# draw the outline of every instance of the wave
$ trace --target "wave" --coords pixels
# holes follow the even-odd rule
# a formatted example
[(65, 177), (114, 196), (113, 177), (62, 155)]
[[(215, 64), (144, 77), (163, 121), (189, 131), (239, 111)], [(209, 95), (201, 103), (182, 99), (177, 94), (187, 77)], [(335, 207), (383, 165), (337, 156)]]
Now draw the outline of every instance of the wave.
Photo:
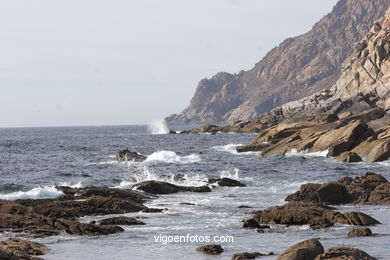
[(299, 151), (295, 149), (292, 149), (285, 154), (287, 157), (298, 156), (311, 158), (314, 157), (327, 157), (327, 156), (329, 152), (328, 150), (324, 150), (324, 151), (308, 153), (307, 151)]
[(170, 183), (177, 185), (192, 186), (202, 186), (208, 184), (208, 178), (204, 175), (195, 174), (193, 175), (187, 175), (189, 174), (181, 175), (170, 174), (160, 175), (156, 174), (153, 170), (146, 166), (143, 166), (138, 173), (132, 173), (131, 177), (127, 180), (123, 180), (119, 185), (115, 186), (115, 188), (125, 189), (130, 188), (135, 184), (145, 181), (162, 181)]
[(19, 191), (7, 194), (0, 194), (0, 199), (7, 200), (29, 199), (36, 199), (51, 198), (55, 198), (59, 196), (63, 195), (63, 192), (59, 190), (54, 186), (44, 186), (40, 187), (34, 188), (28, 191)]
[(193, 154), (186, 156), (180, 156), (176, 154), (176, 153), (172, 151), (162, 150), (163, 151), (158, 151), (153, 153), (147, 157), (146, 162), (152, 162), (154, 161), (168, 163), (174, 163), (185, 164), (196, 163), (201, 161), (201, 159), (199, 155)]
[(151, 123), (148, 127), (148, 132), (152, 134), (169, 134), (169, 130), (164, 119), (160, 119), (162, 120), (156, 120)]
[(254, 178), (248, 177), (243, 177), (245, 178), (240, 177), (239, 171), (240, 172), (238, 168), (234, 168), (231, 170), (224, 170), (220, 172), (220, 178), (227, 178), (234, 179), (236, 180), (246, 182), (244, 183), (249, 184), (253, 179)]
[(211, 148), (213, 149), (220, 152), (227, 152), (236, 155), (243, 155), (260, 154), (261, 152), (262, 151), (250, 152), (240, 152), (242, 153), (237, 152), (237, 147), (244, 146), (243, 144), (228, 144), (226, 145), (215, 146)]

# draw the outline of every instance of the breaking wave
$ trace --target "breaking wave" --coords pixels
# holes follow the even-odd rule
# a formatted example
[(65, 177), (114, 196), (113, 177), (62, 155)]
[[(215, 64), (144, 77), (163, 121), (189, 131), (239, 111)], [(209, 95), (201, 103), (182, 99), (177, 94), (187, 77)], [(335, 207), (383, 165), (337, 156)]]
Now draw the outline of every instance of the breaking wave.
[(195, 154), (193, 154), (186, 156), (180, 156), (176, 154), (176, 153), (172, 151), (162, 150), (163, 151), (158, 151), (153, 153), (147, 157), (146, 161), (149, 162), (158, 161), (156, 162), (172, 163), (187, 164), (200, 162), (201, 160), (200, 156)]
[(303, 151), (299, 151), (295, 149), (292, 149), (285, 154), (285, 155), (289, 157), (295, 156), (308, 157), (310, 158), (315, 157), (327, 157), (327, 156), (329, 152), (328, 150), (317, 152), (307, 153), (309, 152)]
[(243, 144), (226, 144), (228, 145), (225, 145), (215, 146), (211, 148), (213, 149), (220, 152), (227, 152), (236, 155), (245, 155), (254, 154), (258, 154), (262, 153), (260, 151), (252, 152), (240, 152), (242, 153), (237, 152), (237, 147), (244, 146)]
[(29, 199), (34, 199), (51, 198), (55, 198), (59, 196), (63, 195), (63, 192), (59, 190), (54, 186), (44, 186), (40, 187), (34, 188), (28, 191), (19, 191), (7, 194), (0, 194), (0, 199), (7, 200)]
[(152, 134), (169, 134), (169, 130), (164, 119), (160, 119), (162, 120), (156, 120), (151, 123), (148, 127), (148, 132)]

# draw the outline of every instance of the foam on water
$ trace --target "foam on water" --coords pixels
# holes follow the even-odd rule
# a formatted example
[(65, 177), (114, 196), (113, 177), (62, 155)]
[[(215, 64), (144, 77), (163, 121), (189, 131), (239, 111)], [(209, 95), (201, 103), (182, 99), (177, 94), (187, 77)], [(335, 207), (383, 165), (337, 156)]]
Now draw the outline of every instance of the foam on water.
[(228, 144), (226, 145), (215, 146), (211, 148), (213, 149), (220, 152), (227, 152), (231, 154), (238, 155), (248, 155), (257, 154), (261, 154), (261, 152), (260, 151), (252, 152), (240, 152), (242, 153), (237, 152), (237, 147), (243, 146), (243, 144)]
[(327, 156), (329, 152), (328, 150), (324, 150), (324, 151), (308, 153), (307, 151), (299, 151), (295, 149), (292, 149), (285, 154), (287, 157), (298, 156), (310, 158), (315, 157), (327, 157)]
[(193, 154), (186, 156), (180, 156), (176, 154), (176, 153), (172, 151), (162, 150), (163, 151), (158, 151), (153, 153), (147, 157), (146, 162), (151, 162), (155, 161), (159, 162), (170, 163), (187, 164), (200, 162), (202, 160), (201, 159), (199, 155)]
[(148, 127), (148, 132), (152, 134), (169, 134), (169, 130), (164, 119), (160, 119), (162, 120), (156, 120), (151, 123)]
[(55, 198), (59, 196), (63, 195), (63, 192), (59, 190), (54, 186), (44, 186), (40, 187), (34, 188), (28, 191), (19, 191), (7, 194), (0, 194), (0, 199), (7, 200), (29, 199), (34, 199), (51, 198)]

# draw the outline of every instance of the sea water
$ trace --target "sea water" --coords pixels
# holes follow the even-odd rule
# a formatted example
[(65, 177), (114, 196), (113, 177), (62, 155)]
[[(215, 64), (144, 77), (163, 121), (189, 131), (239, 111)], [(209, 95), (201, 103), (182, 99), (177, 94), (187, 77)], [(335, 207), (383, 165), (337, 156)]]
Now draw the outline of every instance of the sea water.
[[(326, 152), (309, 154), (292, 151), (286, 155), (262, 159), (257, 158), (258, 153), (237, 153), (235, 147), (248, 143), (256, 134), (219, 133), (215, 135), (202, 134), (176, 135), (154, 129), (152, 134), (147, 126), (117, 126), (113, 127), (77, 127), (0, 129), (0, 199), (50, 198), (61, 195), (54, 185), (85, 186), (106, 186), (126, 189), (138, 182), (146, 180), (160, 180), (182, 185), (207, 185), (207, 178), (228, 177), (244, 182), (248, 187), (214, 187), (211, 193), (180, 193), (160, 196), (146, 203), (148, 207), (168, 209), (161, 213), (131, 213), (124, 216), (138, 217), (147, 224), (143, 226), (124, 226), (125, 232), (106, 236), (93, 237), (68, 235), (63, 233), (58, 236), (34, 239), (47, 245), (51, 249), (43, 258), (49, 259), (230, 259), (234, 253), (245, 252), (280, 253), (294, 243), (318, 236), (325, 248), (336, 246), (357, 247), (378, 258), (390, 259), (389, 239), (390, 229), (390, 206), (338, 206), (339, 211), (361, 211), (378, 219), (382, 224), (371, 228), (375, 236), (362, 238), (347, 238), (347, 233), (353, 227), (340, 225), (326, 229), (310, 230), (308, 226), (275, 226), (263, 233), (242, 228), (242, 220), (250, 217), (249, 212), (284, 203), (284, 198), (298, 189), (301, 184), (333, 181), (343, 176), (357, 177), (369, 171), (382, 174), (390, 180), (389, 162), (369, 164), (361, 163), (343, 164), (326, 157)], [(233, 243), (220, 243), (225, 250), (221, 255), (211, 257), (198, 252), (194, 248), (206, 243), (167, 243), (155, 242), (159, 236), (182, 236), (186, 235), (213, 236), (230, 236), (234, 238)], [(148, 156), (146, 162), (116, 162), (115, 153), (125, 147)], [(109, 216), (87, 216), (79, 220), (83, 222), (102, 219)], [(0, 240), (18, 234), (1, 233)], [(237, 208), (244, 204), (253, 208)], [(275, 259), (275, 257), (266, 257), (263, 259)], [(185, 128), (175, 127), (178, 131)]]

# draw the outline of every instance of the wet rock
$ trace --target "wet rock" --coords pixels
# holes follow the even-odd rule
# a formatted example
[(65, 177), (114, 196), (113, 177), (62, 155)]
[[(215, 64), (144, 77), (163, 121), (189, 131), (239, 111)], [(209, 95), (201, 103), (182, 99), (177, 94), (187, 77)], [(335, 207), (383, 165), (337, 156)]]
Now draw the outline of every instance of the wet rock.
[(181, 192), (211, 192), (211, 189), (207, 186), (194, 187), (188, 186), (180, 186), (165, 182), (157, 181), (146, 181), (134, 185), (133, 188), (135, 188), (142, 191), (153, 194), (169, 194)]
[(388, 183), (383, 183), (377, 186), (370, 194), (370, 196), (368, 202), (374, 204), (390, 204), (390, 183), (386, 182)]
[(258, 222), (258, 225), (263, 224), (273, 224), (296, 225), (303, 225), (308, 224), (313, 229), (324, 228), (332, 226), (337, 223), (339, 224), (356, 225), (366, 226), (371, 225), (379, 224), (379, 222), (373, 218), (363, 213), (357, 212), (351, 212), (341, 213), (333, 210), (334, 208), (318, 203), (290, 202), (282, 206), (271, 207), (257, 213), (252, 219), (247, 221), (249, 227), (254, 227)]
[(145, 225), (145, 223), (134, 218), (129, 217), (125, 217), (121, 216), (122, 217), (116, 217), (104, 219), (99, 222), (100, 225)]
[(213, 244), (209, 244), (211, 245), (207, 245), (201, 246), (195, 249), (198, 251), (206, 254), (215, 255), (221, 254), (224, 250), (221, 246), (222, 245)]
[(258, 230), (266, 229), (270, 229), (270, 226), (268, 225), (263, 225), (259, 224), (256, 220), (252, 219), (248, 219), (243, 221), (243, 228), (254, 229), (260, 229)]
[(235, 187), (246, 187), (246, 185), (236, 180), (228, 178), (212, 178), (208, 180), (208, 183), (212, 184), (216, 183), (220, 186)]
[(317, 256), (314, 260), (341, 260), (345, 259), (352, 260), (377, 260), (377, 259), (358, 249), (352, 248), (340, 247), (336, 247), (328, 250), (324, 253)]
[(236, 208), (244, 209), (251, 208), (253, 207), (245, 205), (241, 205)]
[(273, 255), (273, 253), (265, 254), (257, 252), (250, 252), (252, 253), (247, 252), (243, 252), (241, 253), (237, 253), (232, 256), (232, 260), (246, 260), (255, 259), (259, 257)]
[(160, 213), (168, 209), (153, 208), (147, 208), (141, 211), (144, 213)]
[(324, 253), (324, 249), (322, 245), (318, 240), (319, 239), (309, 239), (296, 244), (292, 246), (286, 250), (280, 255), (278, 256), (277, 260), (307, 260), (316, 258), (320, 254)]
[(49, 249), (42, 244), (30, 241), (17, 238), (10, 238), (1, 242), (0, 247), (0, 259), (40, 259), (30, 256), (36, 256), (45, 254)]
[(133, 161), (140, 162), (145, 161), (147, 157), (143, 155), (136, 152), (133, 152), (128, 149), (124, 149), (116, 153), (116, 158), (119, 162), (126, 161)]
[(368, 228), (360, 228), (356, 229), (352, 229), (348, 234), (348, 237), (363, 237), (372, 236), (372, 231)]

